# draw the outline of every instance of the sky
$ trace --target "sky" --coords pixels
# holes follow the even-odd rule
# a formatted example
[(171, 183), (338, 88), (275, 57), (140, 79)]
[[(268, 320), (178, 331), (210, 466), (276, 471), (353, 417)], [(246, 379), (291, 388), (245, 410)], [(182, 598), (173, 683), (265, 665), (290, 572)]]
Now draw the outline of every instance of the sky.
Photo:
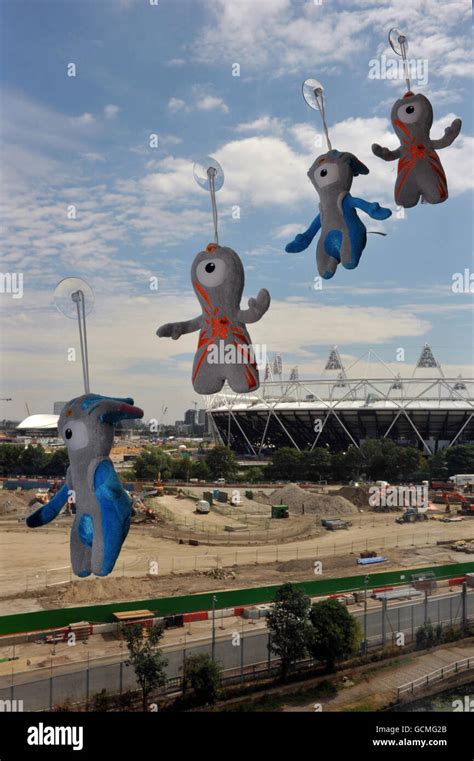
[[(83, 393), (77, 325), (55, 308), (55, 286), (66, 277), (83, 278), (94, 293), (88, 324), (91, 389), (98, 394), (132, 396), (150, 418), (172, 423), (197, 401), (190, 379), (197, 333), (174, 340), (156, 337), (156, 329), (165, 322), (194, 318), (200, 311), (189, 280), (192, 260), (213, 238), (209, 195), (193, 181), (193, 164), (203, 156), (213, 155), (222, 165), (226, 180), (217, 197), (220, 241), (240, 253), (247, 274), (243, 305), (264, 286), (273, 299), (268, 313), (249, 330), (254, 342), (266, 347), (268, 355), (281, 354), (285, 375), (297, 364), (301, 378), (313, 379), (322, 372), (330, 349), (335, 343), (346, 365), (371, 348), (397, 373), (410, 375), (424, 343), (429, 342), (447, 377), (473, 377), (473, 281), (473, 151), (471, 6), (468, 0), (321, 0), (156, 0), (82, 0), (0, 0), (1, 231), (2, 273), (24, 278), (22, 294), (6, 287), (0, 292), (2, 364), (1, 396), (0, 417), (23, 418), (27, 413), (52, 413), (54, 400), (66, 400)], [(393, 216), (381, 223), (360, 214), (369, 231), (385, 231), (387, 236), (371, 235), (357, 270), (339, 268), (334, 278), (315, 289), (315, 246), (299, 254), (285, 254), (285, 245), (317, 215), (318, 197), (306, 174), (317, 155), (325, 151), (319, 117), (303, 101), (300, 84), (309, 77), (323, 82), (332, 147), (354, 153), (371, 169), (368, 176), (355, 178), (351, 193), (392, 208)], [(419, 205), (400, 216), (392, 199), (397, 162), (385, 163), (371, 153), (372, 142), (394, 148), (399, 144), (390, 124), (391, 105), (406, 91), (404, 80), (387, 78), (387, 62), (396, 60), (386, 38), (391, 27), (398, 27), (408, 36), (410, 60), (414, 60), (412, 90), (429, 96), (435, 112), (431, 135), (438, 139), (456, 116), (464, 120), (456, 142), (439, 153), (447, 175), (450, 197), (441, 205)], [(466, 271), (466, 288), (453, 292), (453, 277)], [(150, 135), (158, 135), (157, 146), (150, 144)]]

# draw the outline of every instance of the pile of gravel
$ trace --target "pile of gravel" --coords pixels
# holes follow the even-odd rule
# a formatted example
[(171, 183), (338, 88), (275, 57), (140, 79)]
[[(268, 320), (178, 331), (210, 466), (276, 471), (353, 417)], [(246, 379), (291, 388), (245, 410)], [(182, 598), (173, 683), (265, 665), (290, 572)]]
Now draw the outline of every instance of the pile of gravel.
[(325, 495), (305, 490), (295, 484), (288, 484), (288, 485), (274, 491), (271, 495), (272, 504), (284, 504), (288, 506), (289, 512), (293, 515), (308, 514), (315, 515), (322, 518), (328, 518), (337, 516), (354, 514), (358, 512), (357, 507), (348, 500), (338, 494), (330, 495)]
[(369, 487), (345, 486), (336, 491), (336, 495), (343, 497), (359, 508), (369, 508)]

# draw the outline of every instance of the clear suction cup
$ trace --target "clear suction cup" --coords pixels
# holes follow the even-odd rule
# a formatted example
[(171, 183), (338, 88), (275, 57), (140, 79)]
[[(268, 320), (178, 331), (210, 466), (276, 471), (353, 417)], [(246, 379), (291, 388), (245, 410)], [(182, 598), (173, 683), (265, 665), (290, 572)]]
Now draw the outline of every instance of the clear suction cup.
[(92, 289), (88, 283), (80, 278), (73, 277), (69, 277), (60, 281), (56, 287), (54, 293), (54, 303), (59, 312), (68, 318), (73, 319), (77, 319), (78, 314), (77, 305), (77, 294), (82, 291), (84, 310), (86, 315), (92, 311), (94, 304), (94, 295)]
[(396, 28), (392, 28), (389, 33), (388, 37), (389, 43), (392, 49), (397, 55), (402, 57), (406, 56), (408, 49), (408, 42), (406, 37), (401, 31)]
[(197, 184), (202, 188), (209, 191), (211, 190), (210, 183), (210, 171), (214, 170), (214, 188), (216, 192), (220, 190), (224, 183), (224, 173), (222, 168), (218, 161), (210, 156), (205, 156), (195, 162), (193, 169), (194, 178)]
[(303, 82), (302, 91), (303, 97), (308, 106), (315, 110), (319, 110), (317, 99), (317, 95), (319, 97), (323, 95), (324, 91), (323, 85), (317, 80), (313, 79), (308, 79)]

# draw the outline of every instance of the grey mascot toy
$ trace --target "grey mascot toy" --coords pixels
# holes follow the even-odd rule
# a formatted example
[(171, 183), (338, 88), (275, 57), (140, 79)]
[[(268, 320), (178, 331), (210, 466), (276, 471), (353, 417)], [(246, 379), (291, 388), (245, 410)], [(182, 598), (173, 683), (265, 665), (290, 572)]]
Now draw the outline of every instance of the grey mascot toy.
[(415, 206), (421, 198), (426, 203), (437, 204), (445, 201), (448, 197), (448, 190), (446, 176), (436, 150), (450, 146), (458, 136), (462, 125), (461, 120), (457, 118), (445, 130), (444, 136), (439, 139), (431, 139), (430, 132), (433, 120), (433, 109), (429, 100), (422, 94), (418, 94), (408, 91), (403, 97), (395, 102), (391, 112), (391, 121), (400, 143), (398, 149), (390, 150), (377, 144), (372, 144), (372, 150), (375, 155), (386, 161), (399, 160), (397, 177), (394, 195), (396, 204), (406, 209)]
[(71, 533), (71, 562), (74, 573), (81, 578), (89, 575), (106, 576), (112, 571), (123, 543), (129, 530), (132, 511), (130, 498), (125, 491), (115, 471), (109, 456), (114, 437), (114, 425), (123, 419), (143, 418), (143, 411), (133, 405), (133, 399), (127, 398), (122, 399), (102, 396), (89, 393), (71, 400), (62, 410), (58, 422), (58, 430), (67, 447), (70, 463), (66, 476), (66, 482), (49, 503), (45, 504), (28, 516), (26, 523), (29, 527), (34, 528), (44, 525), (55, 519), (71, 494), (76, 507), (76, 513)]
[(197, 351), (195, 356), (192, 374), (192, 380), (195, 391), (204, 395), (218, 393), (226, 380), (235, 392), (244, 393), (255, 390), (259, 387), (259, 374), (250, 337), (245, 325), (259, 321), (270, 306), (270, 295), (266, 289), (261, 289), (256, 298), (249, 299), (248, 309), (241, 309), (240, 304), (245, 282), (244, 268), (238, 254), (230, 248), (210, 243), (205, 250), (198, 253), (193, 262), (191, 270), (192, 284), (203, 313), (191, 320), (164, 324), (157, 331), (158, 337), (170, 337), (175, 340), (184, 334), (200, 331)]

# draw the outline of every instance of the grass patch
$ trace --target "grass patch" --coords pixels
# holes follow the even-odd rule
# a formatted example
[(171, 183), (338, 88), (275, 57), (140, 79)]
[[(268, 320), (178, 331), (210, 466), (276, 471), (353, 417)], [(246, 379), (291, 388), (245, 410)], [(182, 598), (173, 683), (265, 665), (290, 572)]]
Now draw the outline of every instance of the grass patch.
[(272, 712), (281, 710), (282, 706), (287, 705), (299, 705), (323, 699), (328, 699), (335, 696), (339, 689), (331, 682), (323, 680), (320, 684), (310, 688), (296, 688), (293, 693), (282, 695), (268, 695), (253, 701), (246, 701), (241, 703), (237, 706), (226, 709), (229, 712)]

